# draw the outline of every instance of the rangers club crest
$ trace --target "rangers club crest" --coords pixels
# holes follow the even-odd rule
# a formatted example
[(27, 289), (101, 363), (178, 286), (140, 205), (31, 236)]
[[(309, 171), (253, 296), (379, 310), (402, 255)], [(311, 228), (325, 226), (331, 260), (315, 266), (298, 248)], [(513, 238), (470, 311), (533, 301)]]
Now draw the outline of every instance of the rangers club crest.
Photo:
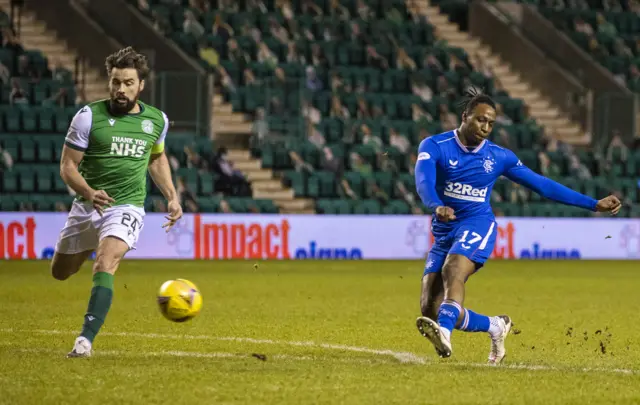
[(495, 160), (494, 160), (490, 157), (488, 157), (484, 159), (483, 163), (483, 167), (486, 173), (491, 173), (494, 169)]

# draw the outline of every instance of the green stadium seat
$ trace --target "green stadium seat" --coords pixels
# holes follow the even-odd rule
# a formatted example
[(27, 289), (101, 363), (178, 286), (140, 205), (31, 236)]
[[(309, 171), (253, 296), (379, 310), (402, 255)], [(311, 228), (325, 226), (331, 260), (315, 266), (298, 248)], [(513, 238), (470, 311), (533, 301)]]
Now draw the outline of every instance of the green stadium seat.
[(63, 134), (58, 134), (53, 137), (53, 144), (54, 162), (60, 162), (65, 140), (65, 135)]
[(410, 208), (408, 204), (401, 200), (391, 200), (388, 205), (383, 208), (383, 213), (390, 215), (407, 215), (411, 213)]
[(54, 111), (55, 121), (55, 132), (61, 133), (65, 133), (67, 132), (70, 121), (64, 109), (57, 108), (52, 111)]
[(49, 108), (44, 107), (38, 109), (38, 127), (40, 132), (45, 133), (51, 133), (55, 132), (55, 128), (54, 111)]
[(0, 211), (6, 212), (11, 211), (17, 211), (18, 209), (17, 203), (12, 195), (3, 195), (0, 199)]
[(305, 184), (306, 186), (306, 176), (301, 172), (299, 172), (294, 170), (290, 170), (283, 173), (284, 178), (290, 183), (291, 189), (292, 187), (296, 196), (306, 196)]
[(32, 167), (28, 166), (16, 166), (16, 169), (19, 171), (20, 181), (19, 187), (21, 192), (33, 192), (36, 190), (35, 177), (35, 173)]
[(372, 199), (366, 199), (356, 203), (353, 210), (353, 214), (368, 215), (379, 215), (381, 212), (381, 207), (380, 203), (376, 200)]
[(20, 155), (21, 161), (26, 162), (36, 162), (36, 146), (34, 141), (32, 137), (25, 135), (21, 135), (20, 144)]
[(316, 201), (316, 211), (321, 214), (328, 214), (326, 215), (335, 214), (333, 207), (331, 200), (330, 200), (321, 199)]
[(7, 132), (21, 132), (21, 112), (18, 108), (14, 107), (6, 110), (5, 113), (5, 124)]
[(34, 138), (36, 145), (38, 161), (42, 163), (46, 163), (54, 161), (53, 142), (51, 137), (45, 136), (37, 136)]
[(29, 197), (30, 202), (34, 205), (34, 209), (40, 211), (53, 211), (55, 206), (55, 202), (48, 196), (44, 194), (30, 194)]
[(34, 170), (37, 181), (37, 185), (36, 190), (41, 193), (45, 193), (53, 191), (54, 187), (53, 176), (49, 166), (45, 165), (38, 165), (34, 166)]
[[(2, 171), (2, 190), (6, 193), (13, 193), (18, 191), (19, 178), (16, 171)], [(0, 200), (8, 197), (5, 194)]]
[(338, 199), (340, 200), (334, 200), (333, 204), (335, 213), (339, 215), (345, 215), (352, 214), (353, 212), (352, 206), (352, 202), (348, 200)]
[(344, 178), (348, 183), (350, 187), (353, 191), (358, 197), (362, 197), (364, 195), (365, 187), (365, 183), (363, 178), (361, 174), (357, 172), (345, 172)]
[(256, 202), (261, 213), (270, 214), (277, 214), (279, 211), (278, 207), (276, 206), (272, 200), (256, 199), (255, 204)]
[(199, 194), (204, 195), (209, 195), (213, 194), (214, 190), (215, 176), (210, 173), (200, 173), (199, 178)]
[(9, 153), (12, 157), (18, 157), (19, 155), (19, 144), (18, 140), (16, 136), (7, 136), (9, 137), (5, 137), (1, 138), (2, 145), (3, 149)]
[(29, 108), (22, 111), (22, 127), (24, 131), (30, 133), (37, 132), (38, 127), (37, 124), (37, 115), (35, 109)]
[(176, 171), (175, 175), (184, 179), (185, 183), (189, 189), (193, 192), (197, 192), (198, 188), (198, 181), (199, 177), (198, 170), (194, 168), (181, 168)]

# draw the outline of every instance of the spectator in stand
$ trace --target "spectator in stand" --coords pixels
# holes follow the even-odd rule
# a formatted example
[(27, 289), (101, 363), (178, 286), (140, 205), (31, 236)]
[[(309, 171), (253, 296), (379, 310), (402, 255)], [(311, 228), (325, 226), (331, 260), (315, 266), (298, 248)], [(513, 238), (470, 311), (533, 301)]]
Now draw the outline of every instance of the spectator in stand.
[(220, 213), (233, 213), (233, 212), (229, 204), (225, 199), (221, 200), (219, 204), (218, 211)]
[(219, 187), (222, 191), (229, 195), (246, 196), (250, 196), (251, 192), (250, 185), (244, 177), (241, 172), (233, 168), (233, 163), (228, 158), (228, 150), (224, 147), (220, 147), (213, 158), (211, 166), (212, 171), (216, 172), (220, 176)]
[(237, 62), (240, 66), (242, 68), (251, 62), (251, 58), (249, 54), (239, 47), (237, 42), (235, 38), (230, 38), (227, 43), (227, 57), (230, 61)]
[(15, 77), (11, 79), (12, 88), (9, 99), (12, 105), (28, 105), (30, 102), (27, 96), (26, 92), (21, 86), (19, 78)]
[(457, 116), (451, 112), (446, 104), (439, 104), (439, 120), (441, 124), (443, 131), (450, 131), (455, 129), (459, 127), (459, 122)]
[(629, 150), (622, 139), (618, 131), (614, 131), (612, 139), (607, 149), (606, 159), (609, 166), (615, 160), (619, 161), (626, 162), (628, 158)]
[(321, 91), (323, 87), (323, 83), (317, 75), (315, 69), (311, 66), (307, 66), (306, 71), (306, 88), (313, 92)]
[(397, 69), (414, 71), (418, 68), (414, 60), (409, 56), (404, 48), (398, 48), (396, 58), (396, 67)]
[(199, 22), (193, 10), (189, 9), (184, 10), (183, 33), (190, 35), (197, 40), (198, 40), (204, 35), (205, 31), (203, 27)]
[(579, 158), (575, 155), (571, 155), (569, 165), (569, 172), (572, 177), (582, 180), (587, 180), (593, 178), (588, 168), (584, 164), (580, 162)]
[(337, 118), (345, 120), (350, 118), (350, 114), (348, 109), (342, 103), (340, 98), (335, 93), (331, 99), (331, 107), (329, 113), (331, 117)]
[(574, 21), (574, 30), (577, 32), (582, 33), (590, 37), (594, 35), (594, 31), (592, 26), (579, 17), (577, 17)]
[(321, 166), (322, 170), (328, 171), (334, 173), (337, 178), (341, 178), (344, 172), (344, 168), (342, 160), (335, 157), (331, 148), (326, 146), (322, 148), (323, 154), (321, 160)]
[(411, 146), (409, 140), (403, 135), (399, 134), (395, 128), (390, 128), (389, 142), (390, 146), (395, 147), (401, 154), (406, 154)]
[(387, 59), (380, 55), (377, 51), (374, 46), (367, 46), (366, 51), (366, 57), (367, 65), (378, 69), (385, 70), (389, 68), (389, 64)]
[(310, 120), (307, 120), (306, 122), (307, 132), (308, 141), (319, 149), (325, 146), (326, 142), (325, 138), (321, 131), (316, 128)]

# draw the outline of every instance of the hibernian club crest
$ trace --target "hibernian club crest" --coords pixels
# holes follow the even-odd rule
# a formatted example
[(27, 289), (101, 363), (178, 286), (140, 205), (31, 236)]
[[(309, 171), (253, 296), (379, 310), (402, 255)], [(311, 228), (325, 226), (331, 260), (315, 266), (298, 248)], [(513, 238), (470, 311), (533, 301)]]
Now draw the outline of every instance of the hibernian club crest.
[(148, 134), (152, 134), (153, 132), (153, 122), (149, 120), (144, 120), (141, 125), (142, 131)]

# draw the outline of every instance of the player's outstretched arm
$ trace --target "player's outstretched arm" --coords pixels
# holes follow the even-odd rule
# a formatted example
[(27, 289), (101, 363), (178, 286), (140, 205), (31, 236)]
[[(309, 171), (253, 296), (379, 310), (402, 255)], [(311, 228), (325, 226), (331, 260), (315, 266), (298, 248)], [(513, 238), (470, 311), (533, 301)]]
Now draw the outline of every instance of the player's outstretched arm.
[(591, 197), (575, 191), (551, 179), (545, 177), (534, 172), (523, 164), (511, 151), (507, 151), (507, 159), (504, 174), (509, 179), (530, 189), (544, 197), (557, 202), (582, 208), (592, 211), (607, 212), (611, 212), (617, 214), (621, 206), (620, 201), (614, 196), (607, 197), (599, 201)]
[(164, 150), (162, 150), (158, 153), (152, 153), (148, 169), (152, 179), (168, 202), (169, 215), (165, 218), (169, 220), (163, 226), (167, 231), (181, 218), (183, 214), (179, 199), (172, 179), (170, 166)]
[(170, 166), (164, 150), (164, 143), (169, 127), (170, 122), (166, 114), (162, 113), (165, 124), (164, 128), (160, 136), (152, 147), (148, 170), (154, 182), (168, 202), (167, 207), (170, 214), (165, 218), (169, 221), (162, 225), (167, 232), (181, 218), (183, 214), (182, 208), (172, 179)]

